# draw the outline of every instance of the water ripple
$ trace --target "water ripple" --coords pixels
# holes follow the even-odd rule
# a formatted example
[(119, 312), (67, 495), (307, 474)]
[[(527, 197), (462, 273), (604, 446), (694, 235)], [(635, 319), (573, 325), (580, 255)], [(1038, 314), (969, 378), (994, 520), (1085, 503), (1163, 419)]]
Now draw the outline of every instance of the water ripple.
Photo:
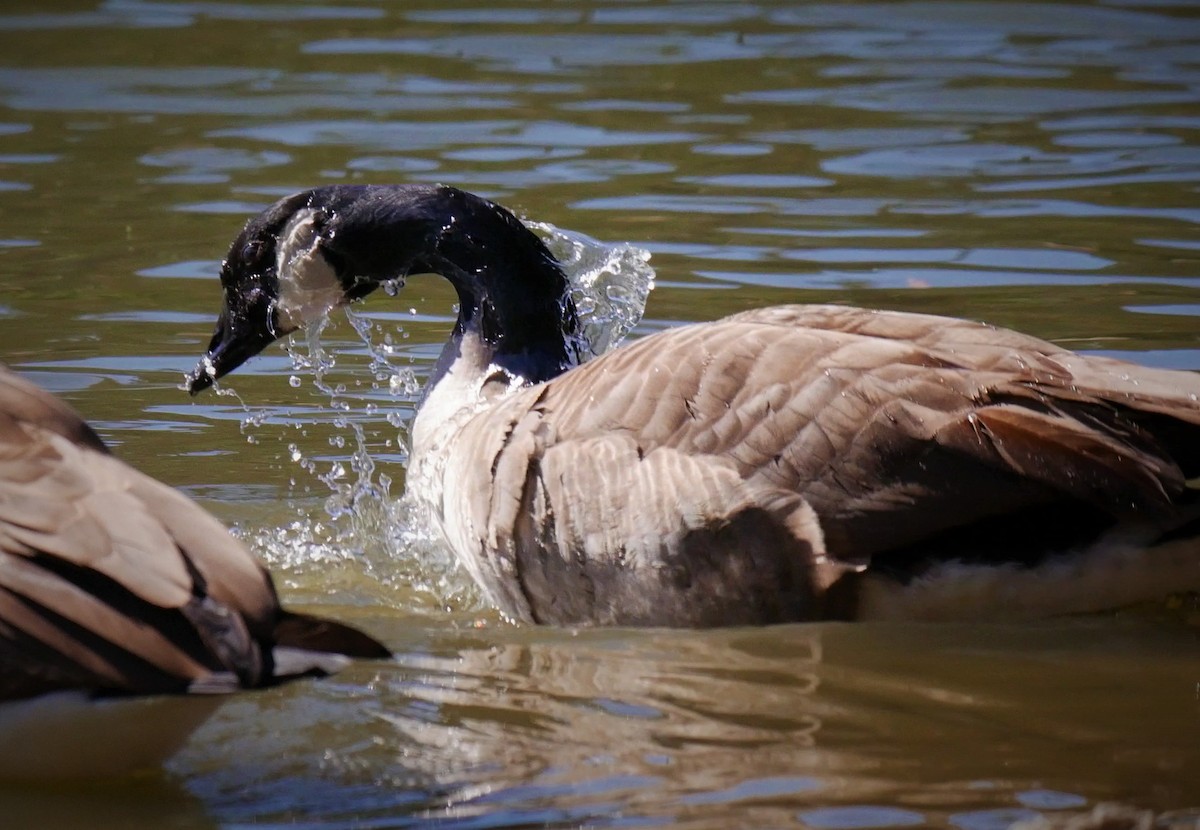
[(289, 74), (271, 70), (225, 68), (151, 69), (99, 67), (83, 72), (73, 69), (34, 69), (0, 68), (0, 86), (5, 104), (16, 110), (55, 112), (114, 112), (198, 115), (287, 116), (313, 110), (399, 113), (453, 109), (502, 109), (512, 104), (491, 85), (478, 88), (461, 85), (422, 83), (420, 78), (397, 82), (377, 76), (350, 76), (338, 74)]
[(0, 15), (0, 31), (33, 31), (88, 28), (174, 28), (190, 26), (198, 19), (256, 22), (307, 20), (353, 20), (378, 19), (385, 15), (381, 9), (366, 7), (342, 7), (311, 5), (304, 6), (215, 2), (167, 3), (148, 0), (105, 0), (95, 12), (74, 12)]
[(636, 131), (618, 130), (559, 121), (524, 121), (503, 120), (392, 122), (337, 120), (286, 122), (260, 126), (214, 130), (210, 136), (222, 138), (242, 138), (294, 146), (326, 146), (349, 145), (361, 150), (409, 151), (437, 149), (450, 145), (481, 144), (544, 147), (624, 147), (685, 142), (699, 137), (696, 133), (673, 131)]
[(331, 55), (403, 55), (437, 57), (470, 62), (494, 69), (531, 74), (580, 70), (599, 67), (657, 65), (760, 58), (764, 52), (732, 34), (707, 35), (657, 35), (627, 34), (614, 38), (567, 34), (552, 38), (530, 35), (497, 33), (434, 38), (338, 38), (310, 42), (303, 49), (308, 54)]

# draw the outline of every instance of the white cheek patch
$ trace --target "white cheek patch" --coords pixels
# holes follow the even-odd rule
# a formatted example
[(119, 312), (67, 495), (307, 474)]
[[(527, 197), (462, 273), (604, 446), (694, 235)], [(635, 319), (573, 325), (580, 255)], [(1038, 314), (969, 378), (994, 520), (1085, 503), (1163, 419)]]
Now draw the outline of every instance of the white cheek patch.
[(297, 212), (280, 235), (277, 251), (278, 296), (276, 307), (279, 328), (286, 331), (300, 328), (346, 302), (344, 291), (335, 273), (318, 249), (319, 233), (314, 226), (315, 210), (307, 208)]

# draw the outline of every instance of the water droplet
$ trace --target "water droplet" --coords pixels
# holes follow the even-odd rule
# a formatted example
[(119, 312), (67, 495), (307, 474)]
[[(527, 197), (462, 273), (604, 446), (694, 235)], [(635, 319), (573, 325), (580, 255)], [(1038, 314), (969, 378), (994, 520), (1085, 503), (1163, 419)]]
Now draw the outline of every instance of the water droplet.
[(289, 385), (293, 388), (300, 388), (302, 381), (300, 377), (296, 375), (289, 376)]

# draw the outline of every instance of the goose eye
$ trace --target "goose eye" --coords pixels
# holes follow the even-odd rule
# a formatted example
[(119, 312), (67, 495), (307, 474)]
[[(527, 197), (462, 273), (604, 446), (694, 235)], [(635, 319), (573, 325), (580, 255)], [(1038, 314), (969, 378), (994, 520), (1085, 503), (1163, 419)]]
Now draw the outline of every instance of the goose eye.
[(241, 253), (241, 259), (244, 261), (252, 261), (258, 258), (261, 252), (263, 246), (261, 241), (255, 240), (246, 243), (243, 247)]

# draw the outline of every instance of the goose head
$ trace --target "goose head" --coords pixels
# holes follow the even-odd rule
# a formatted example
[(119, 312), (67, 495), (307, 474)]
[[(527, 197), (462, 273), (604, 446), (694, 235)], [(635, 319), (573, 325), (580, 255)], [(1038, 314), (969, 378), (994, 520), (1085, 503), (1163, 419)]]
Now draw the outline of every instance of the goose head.
[(564, 274), (541, 240), (505, 209), (485, 199), (451, 187), (436, 185), (333, 185), (288, 195), (249, 221), (233, 243), (220, 271), (224, 302), (207, 352), (185, 382), (193, 395), (235, 369), (276, 340), (385, 285), (392, 294), (410, 274), (437, 273), (448, 279), (456, 289), (460, 307), (454, 335), (474, 332), (498, 354), (518, 357), (534, 379), (546, 379), (573, 365), (578, 323)]

